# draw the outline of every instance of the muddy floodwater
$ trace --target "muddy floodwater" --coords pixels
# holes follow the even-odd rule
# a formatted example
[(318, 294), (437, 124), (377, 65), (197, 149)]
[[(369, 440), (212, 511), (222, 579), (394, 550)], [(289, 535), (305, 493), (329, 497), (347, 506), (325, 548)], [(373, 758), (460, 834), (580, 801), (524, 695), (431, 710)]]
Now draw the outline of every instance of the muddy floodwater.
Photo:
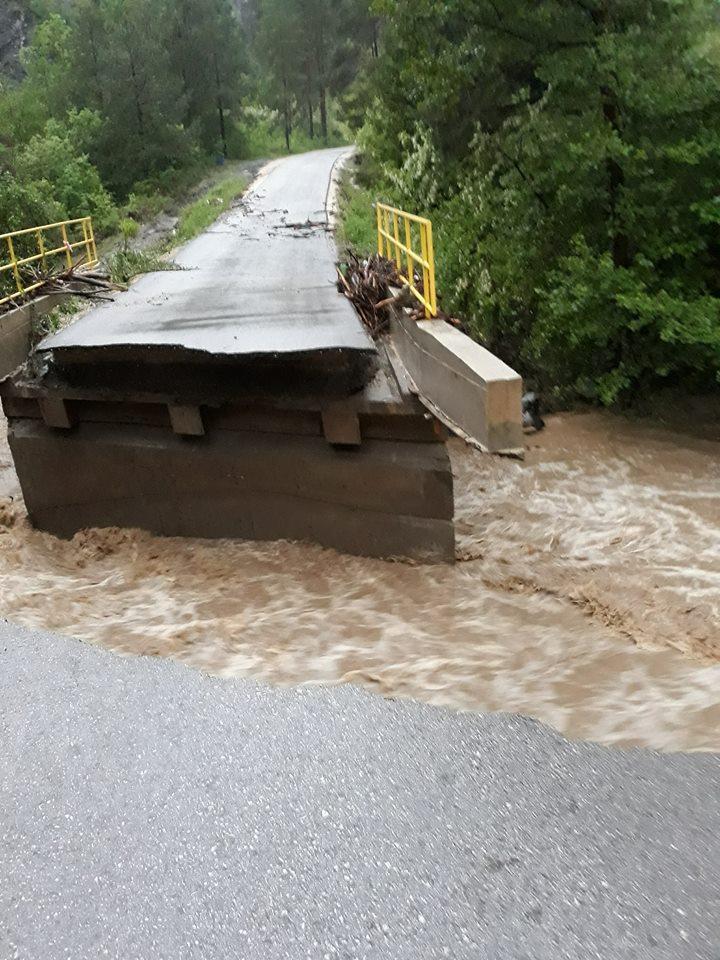
[(414, 566), (345, 556), (312, 545), (161, 539), (139, 531), (85, 531), (67, 543), (30, 529), (0, 425), (0, 615), (25, 625), (53, 629), (122, 653), (167, 656), (221, 676), (248, 676), (279, 684), (353, 682), (388, 696), (408, 697), (467, 710), (518, 712), (538, 718), (568, 736), (618, 745), (645, 745), (667, 750), (720, 750), (720, 444), (594, 413), (555, 416), (544, 432), (530, 439), (525, 463), (486, 456), (454, 441), (459, 562), (455, 567)]

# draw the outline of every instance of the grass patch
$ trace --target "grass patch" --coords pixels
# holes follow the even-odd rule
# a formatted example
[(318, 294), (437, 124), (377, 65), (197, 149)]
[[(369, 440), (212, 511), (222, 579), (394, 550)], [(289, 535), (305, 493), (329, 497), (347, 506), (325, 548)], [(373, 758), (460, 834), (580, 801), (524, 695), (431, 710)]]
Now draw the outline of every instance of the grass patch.
[(373, 207), (375, 195), (371, 190), (358, 186), (354, 183), (352, 171), (347, 167), (342, 173), (340, 180), (339, 207), (339, 221), (337, 231), (337, 238), (340, 245), (351, 249), (360, 256), (368, 256), (377, 250), (377, 237), (376, 216)]
[(245, 177), (230, 177), (213, 186), (197, 200), (187, 206), (181, 211), (176, 234), (173, 240), (173, 245), (186, 242), (199, 234), (212, 225), (221, 214), (229, 209), (234, 200), (243, 194), (249, 185), (249, 180)]
[[(288, 155), (283, 132), (278, 128), (262, 125), (249, 130), (245, 135), (245, 158), (276, 158)], [(315, 150), (348, 145), (350, 141), (347, 137), (337, 130), (330, 133), (326, 141), (318, 136), (312, 138), (303, 130), (295, 130), (291, 137), (290, 154), (298, 154)]]
[(291, 135), (289, 152), (286, 146), (282, 121), (279, 112), (257, 105), (247, 107), (244, 112), (246, 118), (234, 126), (232, 133), (231, 155), (240, 159), (270, 159), (320, 149), (347, 145), (352, 142), (352, 136), (349, 129), (337, 115), (337, 106), (331, 99), (328, 103), (328, 136), (325, 140), (320, 135), (318, 116), (314, 137), (310, 137), (307, 127), (301, 123), (294, 125)]
[(110, 278), (115, 283), (124, 285), (140, 274), (162, 271), (178, 270), (178, 266), (171, 261), (163, 258), (161, 251), (151, 249), (145, 251), (123, 248), (108, 255), (105, 259)]

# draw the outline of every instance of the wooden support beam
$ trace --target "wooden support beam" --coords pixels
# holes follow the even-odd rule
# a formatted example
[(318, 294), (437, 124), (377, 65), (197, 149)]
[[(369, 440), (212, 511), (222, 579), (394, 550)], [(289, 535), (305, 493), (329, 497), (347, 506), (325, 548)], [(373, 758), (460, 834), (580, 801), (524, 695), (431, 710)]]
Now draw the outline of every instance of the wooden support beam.
[(47, 426), (60, 429), (70, 429), (73, 425), (73, 420), (69, 411), (67, 402), (62, 397), (56, 397), (49, 396), (39, 399), (39, 405), (43, 420)]
[(172, 428), (176, 434), (187, 436), (203, 436), (205, 432), (201, 411), (199, 407), (194, 405), (170, 405), (169, 403), (168, 407)]
[(359, 419), (357, 412), (342, 402), (326, 406), (321, 412), (324, 436), (328, 443), (335, 445), (352, 446), (360, 446), (362, 441)]

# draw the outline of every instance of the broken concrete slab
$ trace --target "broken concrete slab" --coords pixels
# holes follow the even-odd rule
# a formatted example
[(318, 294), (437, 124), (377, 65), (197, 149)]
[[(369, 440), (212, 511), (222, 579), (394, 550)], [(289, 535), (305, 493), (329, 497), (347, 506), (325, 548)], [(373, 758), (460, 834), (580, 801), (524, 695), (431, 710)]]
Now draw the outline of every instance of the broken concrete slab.
[(49, 430), (40, 419), (11, 418), (8, 436), (30, 520), (40, 528), (65, 538), (86, 527), (139, 527), (161, 535), (226, 538), (310, 540), (345, 552), (364, 555), (450, 562), (454, 561), (453, 484), (448, 452), (443, 444), (370, 439), (356, 449), (334, 448), (321, 436), (291, 436), (215, 429), (203, 437), (180, 437), (166, 428), (123, 424), (80, 423), (70, 432)]
[(362, 376), (356, 375), (345, 392), (357, 389), (372, 376), (376, 350), (348, 301), (337, 293), (333, 284), (335, 252), (327, 227), (325, 201), (331, 169), (343, 150), (326, 150), (288, 158), (275, 166), (251, 188), (242, 204), (180, 250), (175, 259), (181, 271), (147, 274), (112, 303), (100, 305), (39, 345), (39, 352), (52, 352), (59, 366), (113, 362), (146, 363), (190, 360), (199, 363), (230, 359), (269, 358), (277, 362), (293, 355), (322, 355), (327, 367), (357, 366)]
[(522, 379), (514, 370), (485, 348), (445, 321), (437, 319), (415, 321), (402, 309), (394, 310), (391, 325), (392, 345), (408, 376), (412, 388), (425, 403), (453, 429), (477, 443), (488, 452), (519, 452), (523, 450), (522, 412), (521, 407)]

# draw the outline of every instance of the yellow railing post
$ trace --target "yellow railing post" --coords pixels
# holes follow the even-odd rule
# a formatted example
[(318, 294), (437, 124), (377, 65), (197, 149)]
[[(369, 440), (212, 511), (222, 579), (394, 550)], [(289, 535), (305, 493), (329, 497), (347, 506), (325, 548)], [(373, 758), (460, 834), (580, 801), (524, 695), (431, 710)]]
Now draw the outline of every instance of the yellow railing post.
[(411, 252), (412, 246), (412, 236), (411, 221), (406, 218), (405, 221), (405, 243), (407, 250), (406, 254), (407, 270), (407, 275), (412, 281), (414, 278), (415, 271)]
[[(435, 277), (434, 251), (431, 222), (427, 219), (378, 202), (376, 206), (378, 238), (378, 253), (390, 260), (394, 260), (399, 277), (407, 284), (417, 299), (424, 307), (426, 317), (431, 318), (437, 316), (437, 303)], [(420, 252), (414, 247), (413, 224), (418, 224)], [(418, 289), (415, 278), (416, 265), (422, 277), (422, 291)], [(404, 225), (404, 242), (400, 240), (400, 221)], [(390, 224), (391, 217), (393, 228), (391, 233)], [(402, 260), (407, 261), (404, 268)]]
[(38, 229), (37, 232), (38, 248), (40, 255), (43, 270), (46, 272), (47, 270), (47, 264), (45, 252), (45, 248), (42, 230)]
[(98, 259), (92, 219), (88, 216), (89, 229), (91, 241), (92, 259), (92, 263), (97, 263)]
[(23, 288), (14, 248), (13, 240), (11, 236), (7, 236), (7, 243), (9, 250), (9, 256), (16, 282), (17, 289), (19, 293), (23, 293)]
[(68, 269), (72, 269), (72, 251), (68, 239), (66, 223), (61, 223), (61, 233), (66, 253), (66, 257)]
[(393, 211), (393, 231), (395, 243), (395, 260), (397, 267), (399, 273), (402, 269), (402, 258), (400, 249), (399, 228), (398, 211)]
[(427, 287), (423, 287), (427, 300), (427, 304), (428, 316), (436, 316), (437, 312), (434, 260), (434, 246), (432, 228), (432, 223), (428, 220), (425, 225), (426, 235), (425, 243), (426, 251), (426, 259), (428, 264), (427, 279)]
[(429, 307), (427, 297), (428, 289), (428, 261), (427, 236), (425, 224), (420, 224), (420, 238), (422, 262), (423, 287), (424, 299), (423, 301), (425, 308), (426, 317), (429, 316)]
[[(94, 266), (98, 261), (96, 244), (91, 216), (0, 234), (0, 241), (5, 241), (8, 251), (7, 263), (0, 253), (0, 278), (5, 272), (12, 271), (18, 293), (0, 296), (0, 306), (14, 300), (18, 294), (26, 295), (43, 286), (46, 281), (42, 278), (33, 282), (24, 282), (19, 268), (39, 262), (42, 264), (43, 271), (47, 274), (49, 258), (63, 255), (69, 268), (73, 267), (73, 250), (85, 248), (85, 266)], [(18, 258), (13, 240), (18, 237), (29, 237), (36, 236), (38, 253)], [(48, 231), (60, 229), (63, 243), (59, 246), (48, 248), (45, 241), (45, 235)], [(68, 233), (68, 227), (78, 225), (82, 228), (83, 239), (71, 242)]]
[(92, 259), (91, 253), (89, 231), (87, 218), (82, 220), (83, 241), (85, 248), (85, 259), (86, 265), (90, 263)]

